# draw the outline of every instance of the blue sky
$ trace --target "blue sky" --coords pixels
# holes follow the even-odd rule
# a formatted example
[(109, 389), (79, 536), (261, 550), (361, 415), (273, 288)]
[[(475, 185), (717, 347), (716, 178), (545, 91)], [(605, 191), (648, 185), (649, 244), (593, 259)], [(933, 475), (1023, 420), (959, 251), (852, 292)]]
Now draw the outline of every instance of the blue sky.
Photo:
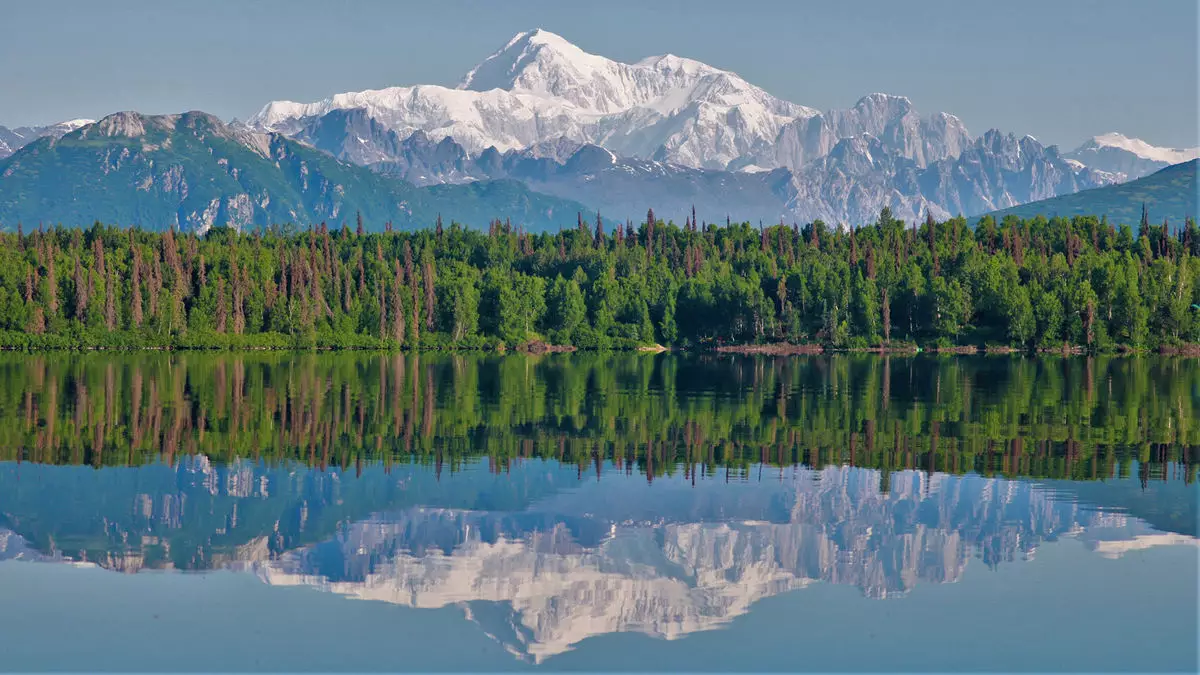
[(116, 0), (107, 3), (45, 0), (6, 5), (0, 13), (7, 27), (0, 48), (0, 124), (12, 126), (102, 115), (127, 108), (155, 114), (199, 108), (226, 118), (248, 116), (271, 99), (316, 100), (341, 91), (420, 83), (453, 85), (470, 68), (520, 31), (542, 26), (588, 50), (626, 62), (669, 51), (731, 70), (780, 97), (815, 108), (848, 107), (864, 94), (877, 91), (907, 95), (921, 112), (942, 110), (959, 115), (975, 135), (993, 126), (1071, 148), (1099, 132), (1118, 131), (1164, 146), (1199, 146), (1196, 0), (1055, 0), (865, 2), (610, 0), (599, 2), (510, 2), (343, 0), (266, 0), (194, 2)]

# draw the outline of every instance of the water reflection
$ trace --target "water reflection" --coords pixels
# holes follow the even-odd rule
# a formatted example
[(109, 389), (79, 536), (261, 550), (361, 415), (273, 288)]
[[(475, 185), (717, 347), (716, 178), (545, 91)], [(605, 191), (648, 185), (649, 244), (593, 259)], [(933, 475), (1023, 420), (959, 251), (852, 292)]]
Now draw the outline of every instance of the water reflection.
[[(695, 482), (680, 475), (650, 484), (610, 468), (603, 480), (579, 479), (574, 468), (537, 460), (518, 463), (504, 477), (490, 474), (483, 459), (442, 481), (427, 467), (371, 468), (359, 476), (245, 462), (218, 466), (199, 456), (170, 465), (104, 470), (4, 464), (0, 479), (0, 558), (86, 562), (129, 573), (144, 568), (239, 568), (272, 585), (305, 585), (343, 595), (418, 608), (461, 607), (465, 616), (517, 657), (538, 663), (597, 634), (632, 631), (669, 639), (723, 626), (764, 598), (819, 582), (852, 585), (872, 599), (905, 594), (920, 583), (954, 583), (974, 564), (982, 568), (1031, 558), (1040, 545), (1067, 535), (1106, 558), (1158, 545), (1197, 545), (1193, 535), (1156, 530), (1121, 505), (1120, 487), (1133, 481), (1114, 481), (1109, 504), (1099, 508), (1032, 481), (904, 470), (883, 481), (878, 470), (842, 466), (819, 469), (766, 467), (762, 478), (728, 482), (718, 474)], [(1154, 486), (1158, 502), (1195, 510), (1196, 491), (1176, 480), (1166, 487)]]
[(891, 470), (901, 469), (1091, 480), (1128, 471), (1138, 461), (1144, 481), (1159, 480), (1178, 469), (1185, 481), (1194, 480), (1200, 461), (1200, 360), (1163, 358), (888, 358), (849, 356), (784, 359), (659, 355), (554, 355), (543, 357), (467, 355), (141, 355), (0, 355), (0, 460), (116, 467), (204, 454), (215, 462), (250, 458), (346, 469), (368, 463), (424, 462), (443, 472), (485, 455), (496, 472), (516, 458), (542, 457), (576, 465), (581, 474), (604, 459), (652, 478), (672, 472), (744, 471), (756, 464), (856, 465)]
[(985, 565), (1030, 558), (1041, 543), (1066, 535), (1082, 538), (1090, 548), (1108, 556), (1157, 544), (1196, 543), (1190, 536), (1159, 533), (1129, 516), (1082, 509), (1075, 502), (1055, 500), (1026, 482), (904, 471), (894, 476), (890, 493), (880, 493), (878, 471), (830, 467), (819, 471), (800, 470), (785, 482), (756, 485), (752, 494), (718, 485), (709, 496), (659, 485), (653, 503), (586, 489), (560, 495), (519, 514), (422, 508), (380, 515), (343, 527), (335, 538), (248, 566), (269, 584), (302, 584), (353, 597), (424, 608), (460, 605), (468, 617), (515, 655), (539, 662), (595, 635), (632, 630), (668, 640), (724, 625), (762, 599), (819, 581), (857, 586), (869, 597), (882, 598), (907, 592), (918, 583), (953, 583), (960, 578), (974, 553)]
[(423, 609), (453, 607), (520, 660), (540, 663), (597, 635), (630, 632), (671, 639), (726, 626), (766, 598), (819, 583), (855, 587), (865, 598), (881, 600), (1030, 559), (1049, 541), (1077, 539), (1097, 557), (1115, 558), (1161, 546), (1196, 546), (1200, 373), (1195, 359), (721, 359), (686, 357), (230, 356), (0, 357), (0, 470), (0, 560), (56, 561), (131, 573), (147, 569), (242, 571), (270, 585), (303, 585), (346, 596)]

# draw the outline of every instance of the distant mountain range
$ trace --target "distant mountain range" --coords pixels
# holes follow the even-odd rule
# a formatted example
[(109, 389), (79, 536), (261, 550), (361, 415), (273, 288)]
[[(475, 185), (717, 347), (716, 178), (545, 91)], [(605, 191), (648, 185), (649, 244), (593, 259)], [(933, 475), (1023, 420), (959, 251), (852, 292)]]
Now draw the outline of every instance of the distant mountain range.
[(1055, 216), (1095, 215), (1106, 216), (1111, 222), (1137, 225), (1140, 221), (1143, 204), (1153, 225), (1161, 224), (1165, 218), (1172, 224), (1182, 225), (1187, 217), (1196, 217), (1200, 206), (1197, 188), (1197, 159), (1169, 166), (1150, 175), (1130, 182), (1074, 193), (1006, 209), (993, 213), (998, 219), (1010, 214), (1022, 217), (1030, 217), (1040, 214), (1050, 217)]
[[(189, 186), (206, 185), (205, 192), (150, 206), (139, 183), (119, 180), (93, 163), (61, 164), (61, 153), (37, 161), (39, 192), (15, 192), (3, 175), (15, 165), (32, 166), (27, 156), (44, 152), (89, 123), (86, 119), (41, 128), (0, 129), (0, 156), (14, 155), (0, 172), (0, 224), (17, 218), (47, 220), (122, 216), (195, 228), (226, 221), (240, 226), (263, 218), (320, 219), (342, 217), (347, 206), (370, 206), (373, 226), (381, 226), (376, 215), (399, 222), (426, 222), (424, 210), (411, 207), (414, 199), (436, 210), (455, 192), (417, 192), (393, 184), (396, 177), (418, 187), (478, 183), (467, 201), (443, 212), (478, 227), (494, 216), (525, 219), (530, 229), (570, 224), (577, 209), (599, 210), (614, 221), (640, 217), (650, 206), (662, 217), (680, 222), (694, 208), (703, 220), (824, 221), (843, 224), (870, 222), (885, 205), (899, 218), (971, 216), (1135, 179), (1200, 154), (1200, 149), (1163, 149), (1114, 133), (1097, 136), (1067, 154), (1032, 138), (993, 130), (974, 138), (958, 118), (945, 112), (920, 116), (906, 97), (870, 94), (849, 109), (822, 111), (775, 97), (733, 73), (669, 53), (628, 64), (589, 54), (554, 33), (537, 30), (521, 33), (466, 74), (456, 88), (422, 85), (344, 93), (311, 103), (271, 101), (245, 123), (233, 122), (222, 134), (238, 142), (259, 138), (301, 141), (286, 148), (293, 154), (315, 149), (394, 179), (380, 182), (360, 175), (333, 201), (275, 181), (240, 186), (208, 173), (187, 174)], [(96, 213), (75, 184), (103, 184), (109, 210)], [(493, 197), (487, 181), (514, 181)], [(186, 174), (208, 164), (193, 162), (174, 165)], [(90, 147), (109, 136), (88, 134)], [(98, 154), (122, 153), (118, 142)]]
[(1123, 180), (1136, 179), (1172, 165), (1186, 162), (1200, 157), (1200, 148), (1182, 149), (1163, 148), (1152, 146), (1139, 139), (1132, 139), (1118, 133), (1109, 133), (1094, 137), (1072, 152), (1067, 154), (1066, 157), (1088, 167), (1118, 175)]
[(159, 229), (171, 225), (202, 231), (216, 224), (244, 227), (274, 223), (310, 224), (325, 221), (334, 226), (354, 223), (358, 213), (377, 228), (391, 220), (398, 228), (432, 224), (440, 212), (469, 223), (485, 223), (491, 218), (508, 216), (533, 228), (546, 228), (574, 217), (584, 205), (535, 193), (515, 181), (489, 181), (421, 188), (342, 161), (281, 135), (231, 126), (208, 114), (193, 111), (180, 115), (149, 116), (121, 112), (58, 137), (40, 137), (0, 163), (0, 223), (13, 228), (19, 221), (31, 225), (43, 221), (87, 226), (94, 220)]
[[(830, 223), (870, 221), (886, 205), (900, 217), (915, 219), (929, 212), (942, 218), (961, 213), (975, 215), (1000, 207), (1108, 184), (1106, 177), (1072, 169), (1053, 147), (1046, 148), (1030, 137), (1020, 139), (994, 131), (968, 143), (955, 158), (944, 158), (921, 167), (917, 161), (891, 153), (878, 138), (865, 134), (840, 140), (827, 154), (799, 170), (730, 171), (698, 168), (654, 160), (620, 156), (601, 146), (561, 138), (502, 153), (491, 147), (475, 156), (449, 136), (438, 140), (419, 130), (406, 137), (382, 126), (362, 109), (334, 111), (312, 120), (295, 132), (297, 138), (331, 154), (420, 185), (494, 179), (515, 179), (540, 192), (579, 201), (619, 220), (639, 217), (648, 206), (681, 222), (693, 207), (707, 222), (724, 221), (726, 216), (770, 223), (822, 219)], [(367, 158), (366, 147), (385, 153)]]
[(8, 128), (0, 125), (0, 159), (7, 157), (26, 145), (40, 138), (45, 137), (59, 138), (69, 132), (94, 122), (90, 119), (77, 119), (44, 126)]

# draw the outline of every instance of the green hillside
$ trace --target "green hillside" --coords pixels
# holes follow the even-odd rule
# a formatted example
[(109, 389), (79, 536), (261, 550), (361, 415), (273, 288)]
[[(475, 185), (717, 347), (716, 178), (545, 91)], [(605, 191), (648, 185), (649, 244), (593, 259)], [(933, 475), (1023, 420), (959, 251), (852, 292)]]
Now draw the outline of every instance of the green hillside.
[(1135, 225), (1140, 223), (1143, 203), (1145, 205), (1151, 222), (1158, 224), (1165, 218), (1176, 224), (1182, 224), (1187, 216), (1195, 217), (1198, 211), (1197, 182), (1197, 159), (1165, 168), (1153, 174), (1127, 183), (1088, 190), (997, 211), (991, 214), (998, 219), (1010, 214), (1025, 218), (1043, 215), (1047, 217), (1087, 215), (1107, 216), (1109, 223)]
[(530, 230), (547, 230), (573, 222), (582, 204), (533, 192), (516, 182), (505, 181), (420, 188), (345, 162), (281, 135), (256, 133), (227, 125), (207, 113), (193, 112), (180, 115), (150, 116), (121, 112), (56, 140), (44, 137), (0, 162), (0, 225), (12, 230), (19, 221), (29, 226), (41, 222), (85, 226), (97, 221), (161, 229), (173, 224), (185, 230), (224, 225), (247, 227), (277, 223), (353, 223), (360, 211), (367, 227), (378, 230), (389, 220), (402, 230), (430, 224), (442, 213), (443, 217), (483, 228), (492, 218), (509, 218)]

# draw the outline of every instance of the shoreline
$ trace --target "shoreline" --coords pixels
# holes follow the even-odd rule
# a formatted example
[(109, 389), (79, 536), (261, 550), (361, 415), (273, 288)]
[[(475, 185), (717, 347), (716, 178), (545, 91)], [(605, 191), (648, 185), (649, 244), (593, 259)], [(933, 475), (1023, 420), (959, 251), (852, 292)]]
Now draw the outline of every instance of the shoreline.
[(0, 345), (0, 353), (44, 354), (70, 352), (100, 352), (123, 353), (148, 352), (211, 353), (260, 353), (343, 352), (424, 354), (445, 353), (479, 353), (539, 355), (566, 353), (617, 353), (657, 355), (662, 353), (738, 355), (743, 356), (799, 356), (840, 355), (915, 356), (919, 355), (958, 356), (1106, 356), (1114, 357), (1146, 355), (1200, 357), (1200, 344), (1172, 345), (1141, 349), (1120, 345), (1101, 351), (1091, 351), (1079, 345), (1025, 349), (1002, 345), (980, 346), (968, 345), (925, 348), (908, 343), (900, 345), (842, 348), (813, 344), (774, 343), (673, 348), (659, 344), (603, 349), (581, 349), (573, 345), (552, 344), (536, 340), (509, 347), (503, 345), (472, 347), (423, 347), (415, 349), (402, 347), (348, 346), (319, 345), (291, 346), (280, 345), (268, 346), (187, 346), (165, 345), (118, 347), (97, 345), (23, 346)]

